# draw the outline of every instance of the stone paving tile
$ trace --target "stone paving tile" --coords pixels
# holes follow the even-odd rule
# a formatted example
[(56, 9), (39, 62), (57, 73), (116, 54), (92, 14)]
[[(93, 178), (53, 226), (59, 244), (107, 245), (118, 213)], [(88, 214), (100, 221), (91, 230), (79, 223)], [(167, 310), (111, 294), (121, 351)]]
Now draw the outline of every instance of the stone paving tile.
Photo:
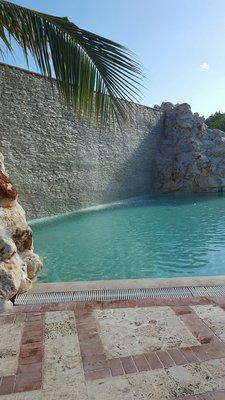
[(167, 375), (176, 383), (176, 388), (174, 394), (175, 396), (188, 395), (194, 395), (212, 391), (218, 388), (215, 380), (206, 367), (204, 363), (195, 363), (184, 366), (180, 366), (172, 367), (166, 370)]
[[(210, 360), (206, 361), (203, 363), (204, 367), (208, 370), (210, 374), (213, 378), (215, 385), (216, 389), (219, 390), (225, 390), (225, 358), (221, 358), (221, 359)], [(224, 400), (225, 398), (225, 393), (224, 395)]]
[(15, 318), (10, 318), (11, 316), (8, 318), (3, 319), (1, 316), (0, 319), (0, 376), (5, 375), (10, 375), (15, 373), (17, 368), (19, 350), (20, 348), (20, 344), (23, 326), (23, 319), (21, 320), (18, 319), (14, 321)]
[(134, 399), (141, 399), (148, 400), (146, 399), (159, 400), (165, 400), (170, 399), (172, 394), (176, 391), (176, 385), (174, 381), (167, 375), (165, 370), (156, 370), (154, 371), (144, 372), (142, 373), (128, 376), (128, 380), (132, 388), (133, 396)]
[(114, 399), (119, 400), (137, 400), (139, 399), (146, 400), (150, 399), (155, 400), (166, 400), (170, 398), (175, 388), (176, 384), (169, 378), (164, 370), (158, 371), (150, 371), (111, 379), (88, 382), (87, 385), (89, 400), (110, 400)]
[(67, 394), (65, 398), (70, 399), (69, 395), (74, 396), (70, 398), (83, 400), (87, 399), (83, 370), (79, 349), (78, 339), (75, 328), (75, 324), (74, 313), (71, 311), (57, 311), (53, 312), (47, 312), (45, 316), (45, 349), (43, 367), (43, 399), (60, 399), (64, 397), (63, 393)]
[[(56, 390), (43, 390), (41, 400), (89, 400), (87, 394), (86, 388), (85, 387), (85, 391), (86, 392), (82, 391), (82, 394), (80, 390), (70, 386), (71, 387), (64, 387), (60, 389)], [(32, 397), (31, 400), (33, 400)]]
[(140, 354), (156, 350), (163, 350), (174, 347), (182, 347), (195, 346), (200, 345), (198, 341), (186, 327), (181, 320), (170, 307), (158, 307), (142, 308), (133, 309), (129, 308), (108, 310), (98, 310), (94, 311), (100, 327), (100, 335), (107, 357), (127, 356), (134, 354)]
[[(63, 399), (74, 400), (148, 400), (225, 400), (225, 352), (224, 337), (225, 313), (222, 308), (225, 300), (215, 304), (209, 299), (187, 299), (181, 301), (177, 299), (148, 299), (144, 301), (138, 301), (54, 304), (19, 308), (7, 314), (0, 315), (0, 332), (7, 346), (16, 346), (12, 342), (14, 327), (19, 328), (21, 342), (19, 347), (18, 341), (13, 367), (6, 363), (0, 382), (0, 397), (4, 400), (59, 400)], [(111, 357), (107, 351), (108, 346), (112, 350)], [(10, 328), (7, 336), (5, 325)], [(12, 374), (16, 366), (16, 375)]]
[[(112, 379), (92, 381), (87, 383), (88, 400), (110, 400), (114, 399), (119, 400), (131, 400), (134, 398), (132, 388), (126, 376), (116, 377)], [(151, 399), (153, 395), (152, 389), (150, 394), (149, 392), (149, 399)], [(135, 398), (138, 399), (138, 397)], [(144, 397), (141, 398), (144, 399)]]
[(209, 360), (202, 363), (207, 370), (209, 371), (211, 376), (215, 379), (224, 377), (224, 386), (225, 384), (225, 358), (220, 358), (222, 359)]
[(198, 306), (193, 306), (191, 307), (196, 313), (223, 342), (225, 342), (225, 312), (222, 308), (217, 305), (196, 305)]
[(1, 399), (4, 400), (43, 400), (42, 393), (42, 391), (40, 390), (34, 390), (36, 391), (24, 392), (20, 393), (16, 393), (9, 395), (0, 396)]

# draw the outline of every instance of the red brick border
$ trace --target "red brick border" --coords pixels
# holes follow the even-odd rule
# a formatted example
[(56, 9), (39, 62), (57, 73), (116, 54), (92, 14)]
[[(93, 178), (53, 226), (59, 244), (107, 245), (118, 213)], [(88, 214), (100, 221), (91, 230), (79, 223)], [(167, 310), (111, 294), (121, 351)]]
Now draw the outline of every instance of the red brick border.
[[(27, 306), (17, 306), (7, 313), (0, 315), (0, 323), (12, 323), (17, 320), (23, 321), (24, 325), (21, 341), (17, 372), (13, 375), (0, 377), (0, 395), (42, 389), (42, 368), (44, 345), (43, 329), (45, 312), (70, 310), (74, 311), (84, 373), (86, 380), (92, 380), (158, 369), (167, 368), (174, 365), (183, 365), (210, 359), (225, 357), (225, 345), (197, 315), (189, 306), (203, 304), (216, 304), (225, 310), (225, 298), (191, 298), (187, 299), (149, 299), (134, 301), (114, 301), (79, 303), (61, 303)], [(180, 348), (172, 348), (165, 351), (156, 351), (143, 354), (107, 359), (100, 337), (98, 323), (92, 313), (95, 308), (102, 309), (144, 307), (151, 307), (153, 306), (170, 306), (192, 333), (199, 340), (199, 346)], [(180, 397), (181, 400), (225, 400), (225, 391), (218, 391), (201, 395)]]
[(81, 305), (76, 307), (75, 312), (76, 327), (77, 329), (81, 355), (85, 377), (87, 380), (91, 380), (103, 378), (110, 376), (110, 372), (106, 358), (101, 340), (99, 335), (97, 323), (96, 319), (92, 316), (93, 306), (85, 306)]
[[(89, 304), (83, 304), (77, 305), (75, 312), (75, 317), (85, 378), (88, 380), (92, 380), (109, 377), (111, 375), (113, 377), (145, 371), (172, 367), (176, 365), (183, 365), (219, 358), (225, 357), (225, 345), (189, 306), (192, 305), (207, 304), (211, 303), (210, 299), (202, 298), (196, 299), (152, 299), (132, 301), (125, 301), (101, 302)], [(182, 348), (172, 348), (164, 351), (160, 350), (137, 355), (132, 355), (125, 357), (118, 357), (107, 359), (100, 337), (98, 323), (93, 314), (94, 308), (106, 309), (115, 308), (165, 306), (170, 306), (183, 322), (199, 342), (199, 346), (186, 347)], [(221, 304), (225, 310), (225, 303)]]
[(43, 350), (43, 313), (33, 314), (29, 314), (21, 313), (16, 315), (7, 315), (3, 316), (3, 323), (12, 322), (18, 318), (24, 322), (23, 332), (21, 340), (17, 371), (15, 375), (3, 376), (0, 380), (0, 395), (15, 393), (40, 389), (42, 386), (42, 372)]

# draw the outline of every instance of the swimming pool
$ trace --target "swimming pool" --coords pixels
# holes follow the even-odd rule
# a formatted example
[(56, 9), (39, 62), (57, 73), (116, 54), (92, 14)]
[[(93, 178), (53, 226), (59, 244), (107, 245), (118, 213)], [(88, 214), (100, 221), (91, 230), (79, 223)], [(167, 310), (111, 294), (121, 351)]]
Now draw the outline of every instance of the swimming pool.
[(221, 194), (210, 194), (208, 195), (167, 195), (154, 197), (148, 196), (106, 209), (71, 214), (54, 219), (31, 223), (34, 234), (35, 251), (44, 259), (45, 266), (42, 273), (37, 280), (41, 282), (53, 282), (83, 280), (121, 279), (154, 278), (188, 276), (225, 275), (225, 197)]

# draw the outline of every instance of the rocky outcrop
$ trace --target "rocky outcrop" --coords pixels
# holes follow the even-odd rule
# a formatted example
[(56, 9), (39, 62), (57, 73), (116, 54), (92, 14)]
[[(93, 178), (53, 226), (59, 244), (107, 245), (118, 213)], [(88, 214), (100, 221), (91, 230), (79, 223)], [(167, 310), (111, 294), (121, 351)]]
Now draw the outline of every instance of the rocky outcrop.
[(0, 301), (6, 301), (13, 298), (18, 293), (26, 291), (30, 288), (32, 283), (31, 281), (42, 267), (42, 263), (39, 257), (33, 251), (32, 231), (27, 223), (24, 211), (17, 201), (18, 196), (17, 192), (4, 168), (4, 160), (2, 154), (0, 154)]
[(164, 129), (158, 151), (156, 155), (155, 168), (155, 188), (158, 192), (167, 193), (180, 191), (187, 192), (205, 192), (222, 191), (225, 187), (225, 132), (215, 129), (209, 129), (204, 122), (204, 118), (199, 116), (197, 113), (192, 113), (190, 106), (186, 103), (182, 104), (174, 105), (170, 103), (162, 103), (161, 108), (165, 112)]

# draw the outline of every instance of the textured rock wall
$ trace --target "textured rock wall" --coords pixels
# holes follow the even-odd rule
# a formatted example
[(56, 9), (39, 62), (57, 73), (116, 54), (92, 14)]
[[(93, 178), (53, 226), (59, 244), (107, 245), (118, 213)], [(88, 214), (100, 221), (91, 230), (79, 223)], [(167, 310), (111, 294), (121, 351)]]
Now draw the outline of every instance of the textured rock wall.
[(162, 103), (161, 110), (165, 111), (164, 129), (161, 138), (155, 161), (155, 175), (154, 186), (156, 190), (162, 193), (167, 193), (180, 191), (187, 192), (214, 192), (223, 191), (225, 187), (225, 132), (215, 129), (209, 129), (204, 122), (204, 118), (200, 117), (197, 113), (192, 113), (189, 104), (179, 104), (175, 106), (170, 103)]
[(28, 218), (36, 218), (61, 213), (79, 208), (118, 200), (130, 197), (149, 193), (152, 189), (153, 179), (153, 163), (163, 123), (162, 111), (142, 106), (136, 106), (136, 116), (135, 121), (122, 127), (122, 131), (115, 128), (98, 130), (88, 121), (78, 121), (70, 111), (60, 103), (57, 97), (53, 97), (49, 81), (40, 76), (7, 66), (0, 65), (0, 148), (5, 157), (7, 167), (20, 195), (20, 202), (26, 211)]
[(97, 129), (93, 123), (76, 119), (71, 111), (64, 107), (57, 97), (57, 92), (53, 97), (49, 81), (38, 75), (0, 64), (0, 148), (6, 159), (7, 167), (19, 193), (21, 203), (30, 219), (61, 213), (92, 205), (100, 204), (154, 192), (167, 193), (179, 191), (195, 192), (224, 190), (225, 184), (225, 134), (221, 131), (208, 129), (202, 117), (192, 112), (188, 104), (173, 105), (167, 102), (153, 108), (136, 105), (136, 119), (120, 129), (109, 127), (101, 130)]
[(1, 310), (2, 301), (9, 300), (19, 292), (27, 291), (31, 285), (31, 281), (36, 275), (42, 266), (42, 263), (40, 259), (33, 251), (32, 231), (26, 221), (25, 213), (21, 206), (17, 203), (17, 192), (12, 183), (4, 167), (4, 160), (2, 155), (0, 152), (0, 312)]

